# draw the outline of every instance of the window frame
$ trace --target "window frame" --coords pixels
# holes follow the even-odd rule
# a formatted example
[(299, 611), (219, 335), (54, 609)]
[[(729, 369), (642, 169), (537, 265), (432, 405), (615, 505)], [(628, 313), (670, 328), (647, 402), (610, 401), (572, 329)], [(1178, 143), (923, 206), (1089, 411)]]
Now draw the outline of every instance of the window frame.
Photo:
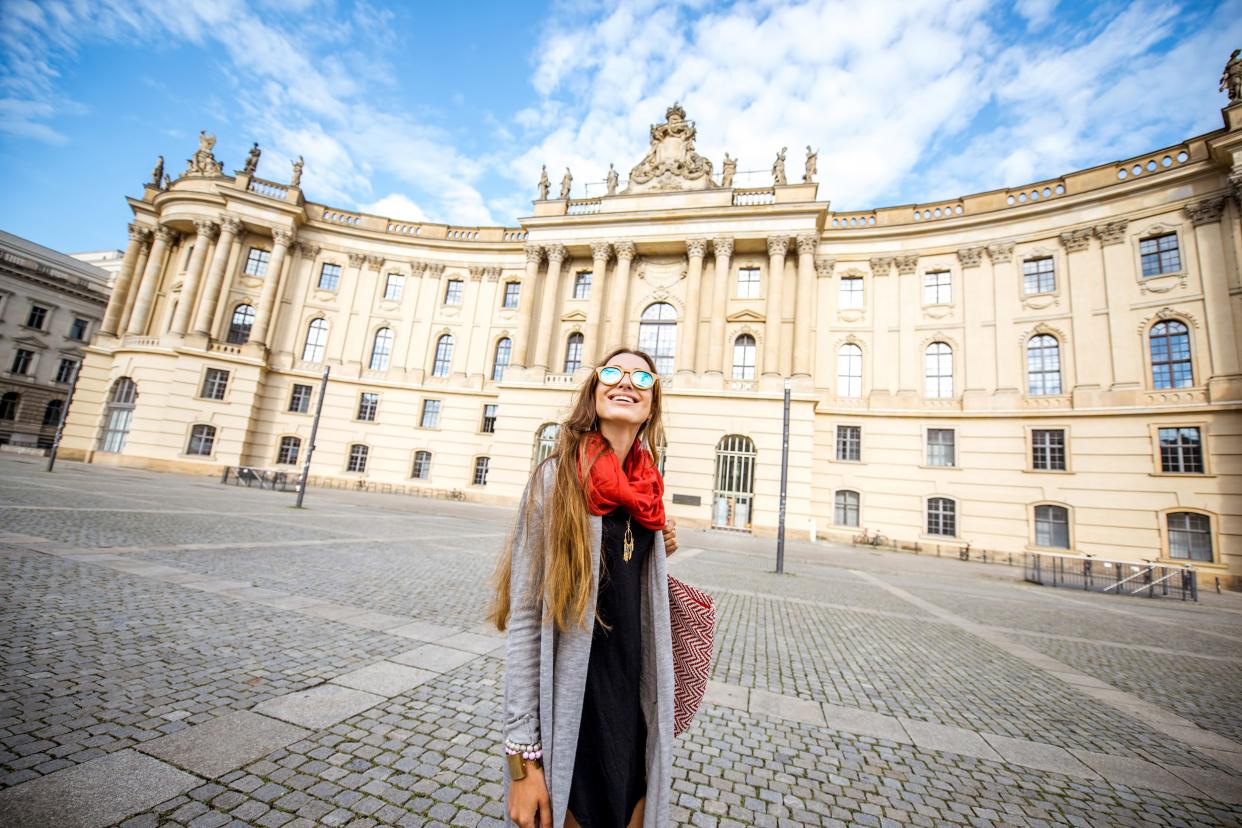
[[(1137, 258), (1137, 280), (1141, 283), (1157, 278), (1184, 275), (1187, 271), (1186, 256), (1187, 252), (1181, 236), (1180, 228), (1161, 226), (1156, 226), (1134, 236), (1135, 251)], [(1163, 270), (1149, 274), (1145, 272), (1145, 260), (1147, 256), (1157, 256), (1156, 260), (1162, 267), (1164, 263), (1164, 253), (1176, 253), (1178, 268), (1170, 270)], [(1159, 250), (1159, 239), (1173, 238), (1173, 250)], [(1157, 242), (1157, 250), (1144, 253), (1143, 246), (1145, 242)]]
[[(923, 271), (922, 288), (922, 307), (939, 306), (953, 305), (953, 275), (951, 269), (947, 268)], [(929, 284), (929, 277), (935, 277), (935, 284)], [(932, 292), (929, 301), (929, 288)], [(944, 277), (942, 281), (939, 277)]]
[[(502, 297), (501, 310), (511, 310), (519, 308), (521, 299), (521, 282), (516, 280), (507, 280), (504, 284), (502, 292)], [(510, 295), (510, 288), (514, 288), (512, 297), (513, 302), (509, 305)]]
[[(212, 423), (196, 422), (190, 424), (184, 445), (183, 456), (213, 459), (219, 439), (219, 428)], [(196, 436), (196, 430), (201, 428), (210, 430), (209, 441), (209, 450), (205, 452), (191, 451), (195, 444)], [(204, 438), (197, 436), (200, 446)]]
[[(639, 348), (647, 352), (656, 362), (657, 375), (666, 376), (672, 375), (676, 369), (678, 339), (682, 322), (674, 305), (668, 301), (657, 300), (648, 303), (638, 315), (639, 341)], [(668, 307), (673, 315), (671, 319), (645, 319), (646, 313), (657, 306)], [(667, 330), (672, 332), (667, 337), (663, 336)], [(661, 365), (665, 365), (668, 370), (661, 370)], [(651, 337), (655, 338), (654, 344), (649, 341)], [(646, 331), (651, 331), (649, 335), (644, 335)]]
[[(923, 468), (938, 469), (961, 469), (960, 458), (960, 449), (957, 440), (957, 427), (948, 426), (924, 426), (923, 431), (923, 462), (919, 465)], [(944, 448), (945, 443), (932, 443), (932, 432), (947, 433), (951, 436), (951, 441), (947, 444), (951, 455), (949, 463), (933, 463), (932, 448)]]
[[(855, 273), (843, 273), (838, 277), (837, 304), (838, 310), (861, 310), (865, 308), (866, 295), (864, 277)], [(853, 303), (853, 298), (856, 293), (858, 302)], [(857, 291), (853, 290), (853, 283), (857, 283)], [(850, 289), (846, 289), (848, 284)]]
[[(1220, 515), (1205, 509), (1180, 505), (1175, 505), (1158, 511), (1158, 519), (1161, 538), (1161, 548), (1159, 561), (1176, 565), (1189, 565), (1200, 568), (1225, 570), (1227, 565), (1221, 560), (1220, 533)], [(1212, 556), (1211, 560), (1203, 560), (1186, 557), (1174, 557), (1171, 553), (1171, 542), (1169, 524), (1169, 517), (1177, 513), (1186, 513), (1202, 515), (1208, 522), (1208, 535)]]
[[(443, 413), (443, 398), (438, 398), (429, 397), (422, 399), (419, 410), (418, 429), (440, 430), (440, 418)], [(426, 422), (429, 415), (431, 416), (433, 421), (429, 424)]]
[(32, 375), (31, 371), (36, 362), (36, 354), (33, 350), (19, 347), (14, 350), (9, 372), (11, 375), (28, 377)]
[[(272, 251), (256, 246), (251, 245), (248, 249), (243, 265), (243, 275), (256, 276), (254, 277), (265, 278), (269, 270)], [(251, 270), (252, 263), (256, 264), (260, 269), (256, 270)]]
[[(737, 268), (737, 276), (735, 280), (735, 294), (734, 299), (762, 299), (762, 276), (760, 266), (744, 265)], [(753, 274), (753, 278), (743, 279), (742, 273)]]
[[(732, 361), (730, 379), (737, 382), (753, 381), (757, 378), (758, 350), (757, 338), (746, 330), (734, 336), (732, 342)], [(749, 344), (739, 344), (743, 338), (749, 339)], [(741, 360), (739, 363), (739, 348), (741, 348)], [(745, 361), (749, 355), (749, 364)], [(749, 375), (746, 374), (749, 368)]]
[[(301, 383), (291, 383), (289, 402), (285, 413), (304, 414), (310, 414), (310, 404), (313, 398), (314, 389), (312, 385)], [(300, 400), (300, 389), (305, 389), (304, 407), (298, 408), (294, 407), (295, 402)]]
[(574, 273), (574, 279), (571, 297), (572, 300), (586, 300), (590, 298), (592, 287), (592, 282), (593, 274), (591, 270), (579, 270)]
[[(1148, 390), (1159, 391), (1198, 387), (1196, 381), (1199, 372), (1196, 363), (1196, 352), (1193, 334), (1194, 327), (1185, 319), (1179, 316), (1174, 315), (1155, 320), (1144, 330), (1142, 348), (1145, 365), (1146, 382), (1148, 383)], [(1189, 366), (1190, 381), (1188, 385), (1171, 384), (1166, 386), (1157, 385), (1155, 371), (1156, 362), (1153, 355), (1153, 330), (1163, 323), (1168, 329), (1168, 323), (1179, 323), (1185, 330), (1187, 356), (1185, 360), (1171, 358), (1174, 349), (1169, 348), (1170, 359), (1162, 360), (1160, 364), (1170, 366), (1170, 379), (1172, 380), (1175, 366), (1184, 362)], [(1161, 335), (1172, 341), (1172, 335), (1166, 333)]]
[(583, 366), (583, 354), (585, 339), (584, 334), (578, 331), (572, 331), (565, 340), (565, 357), (563, 363), (563, 374), (572, 374)]
[[(412, 455), (410, 468), (411, 470), (410, 479), (417, 480), (430, 481), (431, 477), (431, 471), (434, 457), (432, 452), (426, 449), (417, 449)], [(416, 473), (422, 455), (426, 455), (425, 474), (420, 476)]]
[[(493, 349), (493, 354), (491, 378), (491, 382), (498, 382), (503, 380), (504, 371), (511, 364), (512, 354), (512, 338), (508, 336), (502, 336), (496, 340)], [(504, 349), (505, 357), (503, 364), (499, 359), (501, 352), (501, 343), (508, 343)]]
[[(1022, 296), (1027, 297), (1055, 294), (1057, 290), (1057, 273), (1055, 256), (1051, 252), (1045, 253), (1033, 254), (1022, 259)], [(1035, 277), (1036, 291), (1028, 290), (1028, 277)], [(1051, 283), (1047, 290), (1041, 288), (1046, 277)], [(1027, 265), (1036, 265), (1036, 271), (1027, 273)], [(1050, 265), (1047, 270), (1039, 269), (1039, 265), (1046, 262)]]
[[(844, 342), (838, 347), (835, 355), (836, 369), (836, 396), (845, 399), (861, 399), (864, 395), (863, 383), (864, 373), (864, 351), (861, 345), (855, 342)], [(856, 350), (858, 373), (856, 378), (853, 374), (842, 374), (842, 367), (843, 351), (848, 348), (852, 348)], [(857, 379), (858, 394), (847, 393), (853, 390), (853, 379)], [(842, 378), (847, 379), (848, 388), (843, 388)], [(847, 358), (852, 363), (855, 355), (851, 354)]]
[[(227, 402), (230, 386), (231, 370), (212, 366), (204, 366), (199, 385), (198, 399), (207, 401), (220, 402)], [(211, 392), (209, 396), (209, 383), (211, 383)], [(223, 381), (219, 380), (222, 373)]]
[[(462, 307), (464, 300), (464, 280), (457, 278), (446, 279), (444, 292), (442, 300), (442, 305), (446, 307)], [(449, 301), (452, 299), (456, 301)]]
[[(306, 323), (301, 362), (316, 364), (321, 364), (326, 356), (326, 345), (330, 329), (330, 325), (324, 316), (315, 316)], [(312, 332), (322, 331), (322, 335), (316, 338), (321, 341), (311, 344)], [(314, 347), (316, 358), (308, 358), (308, 353)], [(323, 323), (318, 328), (315, 323)]]
[[(75, 316), (72, 319), (67, 338), (77, 341), (84, 342), (89, 339), (90, 320), (81, 317)], [(75, 329), (78, 327), (80, 322), (81, 334), (76, 336)]]
[[(484, 403), (482, 413), (479, 431), (478, 433), (485, 434), (495, 434), (495, 429), (498, 413), (498, 403)], [(487, 409), (492, 409), (490, 413)]]
[[(1035, 331), (1023, 342), (1023, 349), (1026, 396), (1036, 396), (1040, 397), (1061, 396), (1065, 395), (1065, 387), (1061, 356), (1062, 344), (1058, 337), (1048, 331)], [(1055, 370), (1049, 370), (1043, 364), (1038, 372), (1032, 371), (1032, 357), (1033, 343), (1043, 338), (1051, 340), (1053, 344), (1052, 348), (1042, 345), (1034, 349), (1043, 352), (1052, 351), (1055, 356)], [(1056, 391), (1046, 390), (1035, 392), (1032, 378), (1038, 374), (1041, 378), (1041, 384), (1045, 383), (1048, 375), (1055, 375), (1056, 383)], [(1040, 361), (1047, 362), (1047, 357), (1043, 356)]]
[[(436, 339), (431, 376), (445, 378), (449, 377), (452, 372), (452, 363), (455, 340), (451, 333), (442, 333)], [(445, 352), (442, 357), (442, 345)]]
[[(281, 435), (277, 442), (277, 450), (274, 465), (280, 465), (297, 466), (301, 457), (302, 439), (296, 435)], [(286, 457), (287, 441), (294, 441), (293, 456), (291, 460), (282, 459)]]
[[(47, 332), (46, 328), (49, 323), (52, 309), (51, 308), (32, 301), (27, 313), (26, 320), (22, 327), (42, 332)], [(38, 313), (38, 318), (37, 322), (31, 322), (34, 316)]]
[[(11, 422), (17, 422), (21, 411), (22, 395), (16, 391), (4, 391), (0, 396), (0, 421)], [(8, 413), (12, 416), (3, 416), (6, 402), (11, 404), (11, 409)]]
[[(833, 433), (833, 462), (862, 463), (862, 449), (863, 429), (861, 424), (845, 423), (835, 423)], [(848, 449), (852, 446), (855, 448), (858, 456), (854, 458), (840, 456), (843, 448)], [(857, 429), (855, 441), (848, 433), (843, 433), (842, 429)]]
[[(389, 370), (395, 337), (391, 326), (385, 325), (375, 330), (371, 338), (370, 356), (367, 364), (369, 371), (382, 372)], [(381, 334), (385, 335), (381, 344)]]
[[(1074, 511), (1070, 504), (1058, 501), (1041, 500), (1028, 505), (1028, 520), (1029, 532), (1027, 543), (1028, 549), (1066, 554), (1071, 554), (1075, 548)], [(1037, 514), (1041, 507), (1061, 509), (1065, 511), (1065, 522), (1066, 546), (1047, 545), (1039, 543), (1039, 520)]]
[(389, 272), (386, 274), (384, 287), (382, 295), (382, 300), (387, 301), (400, 302), (403, 298), (406, 279), (406, 275), (399, 272)]
[[(42, 426), (54, 426), (58, 424), (64, 409), (65, 400), (58, 397), (47, 401), (42, 417)], [(50, 413), (55, 406), (56, 413), (55, 417), (49, 418)]]
[[(73, 379), (80, 361), (72, 358), (62, 357), (58, 364), (55, 383), (68, 385)], [(66, 366), (68, 366), (68, 370), (66, 372)]]
[[(247, 301), (243, 301), (235, 305), (230, 316), (226, 336), (226, 343), (239, 345), (248, 343), (256, 315), (254, 307)], [(236, 339), (238, 332), (242, 331), (243, 325), (239, 325), (237, 319), (238, 313), (244, 308), (249, 309), (249, 320), (244, 323), (244, 338)]]
[[(369, 462), (369, 444), (355, 442), (348, 444), (346, 455), (345, 473), (352, 474), (366, 474), (367, 466)], [(361, 449), (361, 452), (357, 452), (356, 449)], [(354, 468), (355, 465), (359, 465), (359, 468)]]
[[(1069, 425), (1061, 423), (1024, 424), (1025, 448), (1026, 458), (1024, 472), (1039, 474), (1068, 474), (1073, 473), (1072, 463), (1071, 432)], [(1035, 467), (1036, 435), (1038, 431), (1058, 431), (1062, 433), (1064, 469), (1047, 469)]]
[[(341, 276), (344, 270), (343, 265), (337, 262), (326, 261), (321, 263), (320, 272), (316, 281), (316, 289), (321, 291), (332, 292), (337, 292), (339, 289)], [(328, 268), (335, 268), (329, 284), (325, 284), (325, 277), (328, 277)]]
[[(1152, 469), (1149, 475), (1161, 477), (1194, 478), (1216, 477), (1211, 450), (1211, 437), (1208, 420), (1184, 420), (1178, 419), (1152, 422), (1148, 424), (1152, 448)], [(1201, 459), (1203, 468), (1201, 472), (1164, 471), (1162, 448), (1160, 444), (1160, 430), (1166, 428), (1195, 428), (1199, 430)]]
[(378, 416), (378, 409), (380, 401), (380, 393), (373, 391), (360, 391), (358, 397), (354, 420), (357, 422), (377, 422)]
[[(943, 494), (928, 495), (924, 500), (922, 525), (923, 529), (919, 537), (934, 540), (960, 540), (962, 536), (960, 522), (961, 515), (959, 499)], [(944, 501), (952, 505), (952, 510), (948, 513), (952, 522), (952, 534), (935, 533), (931, 532), (932, 514), (932, 501)]]
[[(943, 339), (936, 339), (926, 343), (922, 350), (923, 372), (923, 396), (928, 399), (955, 399), (956, 357), (956, 348), (951, 344)], [(949, 350), (947, 354), (949, 370), (947, 376), (948, 394), (938, 393), (943, 390), (946, 374), (935, 374), (937, 394), (930, 393), (932, 376), (928, 370), (928, 358), (934, 358), (938, 360), (937, 367), (947, 355), (943, 354), (933, 355), (929, 353), (934, 345), (942, 345)]]
[[(490, 455), (477, 455), (474, 459), (471, 481), (471, 486), (485, 487), (487, 484), (487, 478), (490, 468)], [(482, 479), (480, 481), (480, 471)]]
[[(833, 490), (832, 501), (832, 526), (858, 529), (862, 524), (861, 520), (862, 508), (861, 502), (862, 493), (858, 490), (843, 488)], [(838, 502), (839, 497), (850, 494), (854, 496), (855, 501), (853, 505), (856, 523), (840, 522), (839, 517), (841, 506)], [(849, 506), (848, 502), (845, 507), (848, 516)]]

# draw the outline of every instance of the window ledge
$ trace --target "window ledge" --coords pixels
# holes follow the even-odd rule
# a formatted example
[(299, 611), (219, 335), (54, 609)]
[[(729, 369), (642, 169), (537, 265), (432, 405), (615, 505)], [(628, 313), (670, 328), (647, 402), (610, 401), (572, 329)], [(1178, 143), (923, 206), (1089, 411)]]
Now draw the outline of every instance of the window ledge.
[(1024, 468), (1022, 473), (1039, 474), (1073, 474), (1074, 472), (1069, 469), (1044, 469)]
[(1147, 476), (1154, 477), (1174, 477), (1200, 479), (1205, 478), (1215, 478), (1218, 476), (1213, 473), (1197, 472), (1149, 472)]
[(921, 533), (916, 537), (921, 541), (925, 541), (960, 544), (966, 544), (969, 542), (959, 536), (935, 535)]
[(942, 470), (964, 470), (964, 467), (957, 465), (946, 465), (924, 464), (919, 464), (918, 468)]

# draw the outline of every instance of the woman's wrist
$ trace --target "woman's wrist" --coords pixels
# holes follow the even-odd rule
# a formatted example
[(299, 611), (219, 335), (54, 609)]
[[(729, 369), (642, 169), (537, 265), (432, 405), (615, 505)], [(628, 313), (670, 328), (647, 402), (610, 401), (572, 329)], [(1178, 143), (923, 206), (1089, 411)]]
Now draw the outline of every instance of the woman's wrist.
[(506, 756), (510, 777), (512, 781), (520, 781), (527, 776), (528, 765), (533, 767), (542, 771), (543, 766), (541, 758), (525, 758), (521, 754), (513, 753), (507, 753)]

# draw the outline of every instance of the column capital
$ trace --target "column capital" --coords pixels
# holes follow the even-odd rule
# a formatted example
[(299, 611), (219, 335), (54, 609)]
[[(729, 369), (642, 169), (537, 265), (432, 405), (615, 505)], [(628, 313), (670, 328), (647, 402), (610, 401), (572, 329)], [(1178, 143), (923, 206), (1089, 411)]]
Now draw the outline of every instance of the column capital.
[(767, 239), (767, 247), (769, 256), (783, 256), (787, 253), (789, 244), (789, 236), (774, 236)]
[(225, 214), (220, 218), (221, 232), (226, 234), (235, 236), (241, 233), (244, 228), (244, 223), (239, 217), (229, 214)]
[(361, 268), (366, 259), (366, 255), (361, 253), (348, 253), (347, 258), (350, 266), (354, 267)]
[(1001, 242), (987, 245), (987, 252), (993, 264), (1004, 263), (1011, 262), (1015, 245), (1013, 242)]
[(196, 219), (193, 223), (195, 225), (198, 237), (210, 240), (215, 238), (218, 234), (220, 229), (218, 224), (214, 221), (203, 219)]
[(128, 238), (133, 241), (143, 242), (149, 240), (152, 234), (151, 228), (137, 223), (130, 223), (128, 226)]
[(381, 269), (385, 260), (382, 256), (368, 254), (365, 258), (367, 265), (371, 268), (377, 271)]
[(701, 259), (705, 256), (707, 248), (707, 239), (697, 238), (687, 240), (686, 244), (688, 257)]
[(1184, 212), (1191, 221), (1193, 226), (1219, 222), (1225, 206), (1225, 197), (1213, 197), (1190, 203), (1184, 206)]
[(614, 243), (615, 252), (618, 260), (632, 261), (636, 254), (636, 247), (634, 243), (630, 241), (622, 241)]
[(1063, 232), (1059, 234), (1059, 238), (1066, 251), (1071, 253), (1086, 250), (1090, 243), (1093, 233), (1092, 228), (1084, 228), (1076, 230)]
[(869, 266), (873, 276), (887, 276), (892, 268), (894, 261), (893, 257), (872, 257), (869, 261)]
[(288, 248), (292, 243), (296, 236), (295, 231), (283, 229), (274, 229), (272, 232), (275, 245), (279, 247), (283, 247)]
[(492, 266), (483, 268), (483, 276), (486, 282), (497, 282), (501, 273), (501, 268), (497, 266)]
[(733, 256), (734, 246), (734, 240), (730, 237), (715, 237), (712, 241), (714, 255), (718, 258), (724, 258)]
[(544, 253), (544, 248), (538, 244), (526, 243), (524, 250), (527, 263), (539, 263), (543, 257)]
[(154, 230), (155, 240), (169, 244), (175, 242), (179, 234), (174, 230), (166, 226), (160, 225)]
[[(1093, 231), (1103, 246), (1125, 242), (1128, 226), (1128, 220), (1120, 220), (1093, 227)], [(1220, 199), (1222, 208), (1224, 199)], [(1219, 210), (1215, 218), (1219, 219)]]
[(796, 243), (799, 255), (812, 255), (816, 252), (819, 240), (818, 235), (814, 234), (801, 234), (796, 237)]
[(550, 265), (560, 266), (568, 255), (566, 247), (562, 244), (553, 244), (546, 246), (546, 254)]
[(606, 242), (593, 242), (591, 245), (593, 261), (602, 261), (607, 262), (611, 255), (612, 247), (610, 243)]
[(428, 270), (428, 263), (421, 260), (410, 260), (409, 265), (413, 276), (421, 276)]
[(480, 265), (471, 265), (467, 267), (470, 281), (477, 282), (481, 280), (484, 268)]
[(916, 271), (919, 258), (918, 254), (908, 254), (906, 255), (894, 257), (894, 262), (897, 268), (899, 275), (912, 275)]
[(446, 266), (442, 263), (428, 263), (426, 266), (427, 275), (432, 279), (438, 279), (442, 276)]
[(817, 257), (814, 261), (815, 270), (818, 278), (830, 278), (833, 274), (836, 261), (835, 257)]
[(962, 248), (957, 250), (957, 256), (959, 260), (959, 264), (964, 268), (969, 267), (976, 267), (980, 265), (984, 248), (981, 246)]
[(313, 259), (319, 254), (321, 247), (312, 243), (302, 241), (295, 243), (295, 247), (300, 254), (304, 257)]

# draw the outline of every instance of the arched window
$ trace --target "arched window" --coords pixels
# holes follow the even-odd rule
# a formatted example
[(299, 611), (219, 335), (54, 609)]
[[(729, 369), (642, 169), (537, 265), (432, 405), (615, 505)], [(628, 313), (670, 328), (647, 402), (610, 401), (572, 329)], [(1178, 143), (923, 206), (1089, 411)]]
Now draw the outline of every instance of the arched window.
[(432, 372), (432, 376), (447, 377), (450, 373), (454, 343), (452, 335), (445, 334), (440, 336), (437, 342)]
[(352, 472), (365, 472), (369, 453), (368, 446), (361, 444), (352, 444), (350, 447), (347, 467), (347, 471)]
[(388, 369), (393, 339), (391, 328), (384, 327), (375, 332), (370, 361), (370, 370), (377, 371), (383, 371)]
[(1152, 327), (1149, 336), (1153, 387), (1159, 389), (1166, 388), (1189, 387), (1193, 385), (1193, 380), (1188, 329), (1184, 323), (1176, 320), (1166, 320), (1158, 323)]
[(248, 342), (255, 316), (255, 312), (252, 306), (246, 303), (236, 305), (231, 319), (226, 342), (233, 344), (244, 344)]
[(862, 362), (862, 354), (861, 349), (857, 344), (847, 343), (839, 347), (837, 362), (837, 396), (856, 398), (861, 396)]
[(741, 334), (734, 339), (733, 356), (732, 379), (737, 380), (753, 380), (755, 375), (756, 341), (751, 334)]
[(423, 480), (429, 479), (432, 455), (429, 451), (421, 450), (415, 453), (411, 475), (412, 478)]
[(847, 490), (840, 490), (835, 493), (834, 500), (834, 521), (837, 525), (855, 527), (859, 527), (859, 512), (860, 496), (857, 491)]
[(64, 401), (57, 399), (53, 399), (48, 402), (44, 410), (43, 421), (43, 425), (58, 425), (60, 420), (62, 410), (63, 410)]
[(642, 312), (639, 327), (639, 348), (653, 357), (656, 362), (656, 369), (659, 374), (672, 374), (673, 370), (676, 341), (676, 312), (672, 305), (665, 303), (655, 303), (650, 305)]
[(926, 533), (932, 535), (956, 536), (956, 504), (951, 498), (933, 497), (928, 499), (927, 506), (927, 514)]
[(712, 516), (712, 527), (749, 530), (751, 523), (754, 487), (755, 447), (750, 438), (740, 435), (727, 435), (719, 441), (716, 450), (715, 481)]
[(496, 342), (492, 377), (493, 381), (501, 381), (503, 378), (504, 370), (510, 363), (512, 347), (511, 338), (505, 337)]
[(302, 358), (303, 361), (317, 363), (323, 360), (328, 330), (328, 323), (323, 318), (318, 318), (311, 321), (308, 326)]
[(0, 420), (16, 420), (20, 399), (20, 395), (16, 392), (6, 392), (0, 399)]
[(293, 436), (283, 436), (280, 441), (276, 462), (277, 464), (288, 465), (293, 465), (297, 464), (300, 451), (301, 442), (300, 438)]
[(203, 456), (211, 456), (214, 449), (214, 441), (216, 437), (216, 427), (205, 424), (197, 424), (192, 427), (186, 451), (186, 455)]
[(925, 353), (925, 393), (927, 397), (947, 398), (953, 396), (953, 368), (951, 347), (943, 342), (933, 342), (927, 346)]
[(1056, 338), (1046, 333), (1028, 339), (1027, 346), (1028, 392), (1032, 395), (1061, 394), (1061, 381), (1059, 355), (1059, 344)]
[(1070, 549), (1068, 518), (1068, 509), (1062, 506), (1050, 504), (1042, 504), (1036, 506), (1034, 510), (1035, 524), (1035, 543), (1037, 546)]
[(532, 467), (536, 466), (549, 456), (555, 449), (559, 432), (559, 423), (546, 423), (537, 431), (533, 455), (534, 461)]
[(573, 333), (568, 337), (563, 372), (567, 374), (572, 373), (580, 368), (582, 363), (582, 354), (584, 339), (583, 333)]
[(1166, 516), (1170, 558), (1209, 562), (1214, 562), (1211, 534), (1210, 516), (1194, 512), (1171, 512)]
[(129, 377), (120, 377), (113, 383), (106, 410), (105, 426), (100, 442), (100, 451), (116, 453), (123, 451), (128, 433), (130, 429), (137, 395), (136, 385)]

